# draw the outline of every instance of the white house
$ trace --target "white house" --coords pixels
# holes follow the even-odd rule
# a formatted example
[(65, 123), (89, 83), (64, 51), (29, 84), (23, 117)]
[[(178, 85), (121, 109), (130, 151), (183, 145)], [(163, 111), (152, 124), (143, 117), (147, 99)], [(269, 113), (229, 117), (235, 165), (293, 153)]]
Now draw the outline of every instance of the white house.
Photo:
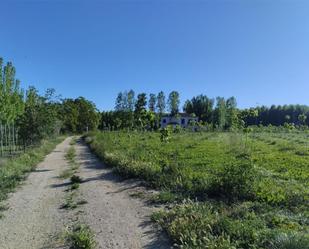
[(178, 125), (184, 128), (189, 127), (187, 126), (191, 123), (189, 122), (198, 122), (198, 118), (197, 117), (193, 117), (192, 115), (184, 113), (180, 113), (173, 117), (169, 115), (163, 115), (161, 118), (160, 125), (163, 129), (164, 128), (168, 125), (173, 125), (174, 127), (177, 125)]

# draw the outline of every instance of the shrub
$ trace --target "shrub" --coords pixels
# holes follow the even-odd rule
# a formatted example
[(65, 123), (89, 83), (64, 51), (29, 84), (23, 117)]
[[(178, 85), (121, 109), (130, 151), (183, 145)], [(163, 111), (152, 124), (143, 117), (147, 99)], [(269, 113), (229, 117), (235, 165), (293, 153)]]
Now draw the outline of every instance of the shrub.
[(231, 163), (233, 164), (226, 164), (215, 176), (213, 181), (210, 185), (209, 191), (211, 196), (218, 197), (223, 197), (229, 200), (229, 201), (246, 200), (252, 199), (254, 196), (254, 182), (257, 175), (255, 170), (253, 164), (249, 163), (245, 163), (241, 164)]
[(160, 138), (161, 142), (167, 142), (169, 141), (171, 136), (171, 132), (170, 129), (166, 128), (164, 128), (160, 130)]

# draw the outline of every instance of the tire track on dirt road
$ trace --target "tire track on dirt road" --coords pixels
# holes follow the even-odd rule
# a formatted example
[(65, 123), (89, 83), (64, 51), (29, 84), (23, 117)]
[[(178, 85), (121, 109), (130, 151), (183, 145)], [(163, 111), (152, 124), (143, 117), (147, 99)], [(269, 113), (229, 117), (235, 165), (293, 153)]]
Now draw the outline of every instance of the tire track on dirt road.
[(83, 224), (87, 224), (94, 233), (98, 248), (103, 249), (166, 249), (171, 247), (165, 236), (157, 232), (150, 220), (150, 216), (154, 209), (146, 204), (143, 200), (130, 197), (132, 191), (141, 190), (139, 183), (133, 180), (127, 181), (122, 181), (108, 168), (95, 157), (81, 140), (74, 145), (76, 152), (76, 159), (79, 164), (78, 175), (83, 179), (77, 192), (87, 203), (79, 207), (77, 212), (69, 212), (61, 207), (65, 201), (69, 180), (64, 180), (58, 177), (68, 166), (65, 155), (70, 146), (71, 138), (67, 138), (54, 149), (38, 166), (34, 172), (30, 173), (25, 182), (12, 194), (5, 204), (10, 208), (3, 213), (4, 217), (0, 221), (0, 249), (44, 249), (66, 248), (59, 241), (59, 235), (72, 225), (72, 220), (76, 220)]
[(96, 235), (96, 240), (100, 249), (164, 249), (171, 248), (165, 236), (157, 232), (150, 220), (150, 217), (154, 209), (140, 199), (134, 198), (129, 194), (134, 191), (143, 189), (138, 182), (130, 180), (123, 181), (93, 155), (85, 144), (81, 141), (76, 144), (77, 161), (80, 163), (80, 172), (79, 174), (82, 178), (80, 189), (82, 196), (88, 203), (82, 207), (83, 212), (81, 214), (80, 220), (89, 225)]
[(65, 186), (64, 180), (59, 178), (59, 174), (68, 165), (64, 159), (65, 152), (69, 145), (70, 138), (67, 138), (54, 149), (50, 154), (45, 157), (44, 161), (40, 163), (34, 171), (30, 173), (26, 180), (21, 186), (17, 188), (16, 192), (11, 194), (9, 198), (5, 203), (9, 208), (3, 213), (4, 217), (0, 219), (0, 249), (35, 249), (44, 248), (46, 244), (50, 242), (56, 234), (63, 230), (68, 220), (67, 213), (59, 208), (63, 202)]

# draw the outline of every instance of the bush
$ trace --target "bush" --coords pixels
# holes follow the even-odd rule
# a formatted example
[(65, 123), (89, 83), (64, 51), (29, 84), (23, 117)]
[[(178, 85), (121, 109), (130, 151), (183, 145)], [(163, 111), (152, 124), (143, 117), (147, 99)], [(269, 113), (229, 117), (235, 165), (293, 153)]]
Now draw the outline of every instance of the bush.
[(209, 192), (210, 196), (219, 197), (223, 197), (231, 201), (244, 200), (248, 200), (253, 199), (254, 195), (254, 182), (257, 175), (255, 170), (253, 164), (249, 163), (238, 164), (232, 163), (233, 164), (228, 164), (223, 167), (215, 176), (213, 181), (210, 185)]
[(164, 128), (160, 130), (160, 138), (161, 142), (167, 142), (169, 141), (171, 136), (171, 132), (170, 129), (166, 128)]

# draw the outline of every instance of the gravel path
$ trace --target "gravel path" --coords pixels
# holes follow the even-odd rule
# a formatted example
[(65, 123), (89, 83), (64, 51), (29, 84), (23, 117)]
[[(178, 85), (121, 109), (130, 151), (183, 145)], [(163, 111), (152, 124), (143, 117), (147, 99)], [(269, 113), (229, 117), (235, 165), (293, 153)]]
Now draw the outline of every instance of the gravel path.
[(92, 155), (87, 146), (80, 142), (75, 145), (77, 156), (77, 160), (80, 164), (79, 174), (83, 180), (80, 186), (79, 195), (88, 203), (78, 208), (78, 212), (73, 212), (77, 217), (72, 216), (72, 212), (60, 208), (64, 201), (66, 195), (67, 181), (61, 180), (58, 176), (67, 166), (64, 156), (66, 151), (69, 147), (70, 137), (56, 147), (54, 151), (45, 158), (44, 162), (40, 163), (35, 171), (31, 173), (21, 188), (11, 195), (7, 202), (9, 209), (3, 213), (4, 217), (0, 221), (0, 249), (51, 249), (60, 248), (53, 244), (59, 234), (63, 232), (66, 227), (71, 225), (73, 220), (77, 220), (82, 223), (88, 224), (95, 234), (99, 249), (168, 249), (170, 246), (165, 236), (156, 232), (150, 221), (150, 216), (154, 209), (150, 207), (140, 199), (133, 198), (130, 194), (145, 190), (135, 181), (122, 181)]
[(67, 221), (67, 216), (64, 210), (59, 209), (63, 201), (65, 195), (64, 190), (63, 181), (57, 177), (66, 165), (64, 158), (65, 149), (69, 147), (69, 138), (57, 146), (53, 152), (47, 156), (43, 162), (39, 164), (35, 171), (31, 173), (23, 185), (14, 193), (10, 197), (6, 203), (9, 209), (3, 213), (4, 217), (0, 219), (0, 249), (34, 249), (43, 248), (53, 240), (53, 236), (63, 230)]
[(154, 209), (150, 207), (140, 199), (134, 198), (130, 195), (144, 190), (137, 181), (123, 181), (113, 173), (111, 169), (105, 167), (89, 150), (83, 143), (76, 144), (77, 158), (80, 165), (80, 175), (83, 180), (80, 189), (81, 195), (88, 203), (84, 205), (80, 220), (89, 225), (96, 235), (96, 240), (100, 249), (166, 249), (171, 247), (163, 234), (158, 234), (150, 221), (150, 216)]

